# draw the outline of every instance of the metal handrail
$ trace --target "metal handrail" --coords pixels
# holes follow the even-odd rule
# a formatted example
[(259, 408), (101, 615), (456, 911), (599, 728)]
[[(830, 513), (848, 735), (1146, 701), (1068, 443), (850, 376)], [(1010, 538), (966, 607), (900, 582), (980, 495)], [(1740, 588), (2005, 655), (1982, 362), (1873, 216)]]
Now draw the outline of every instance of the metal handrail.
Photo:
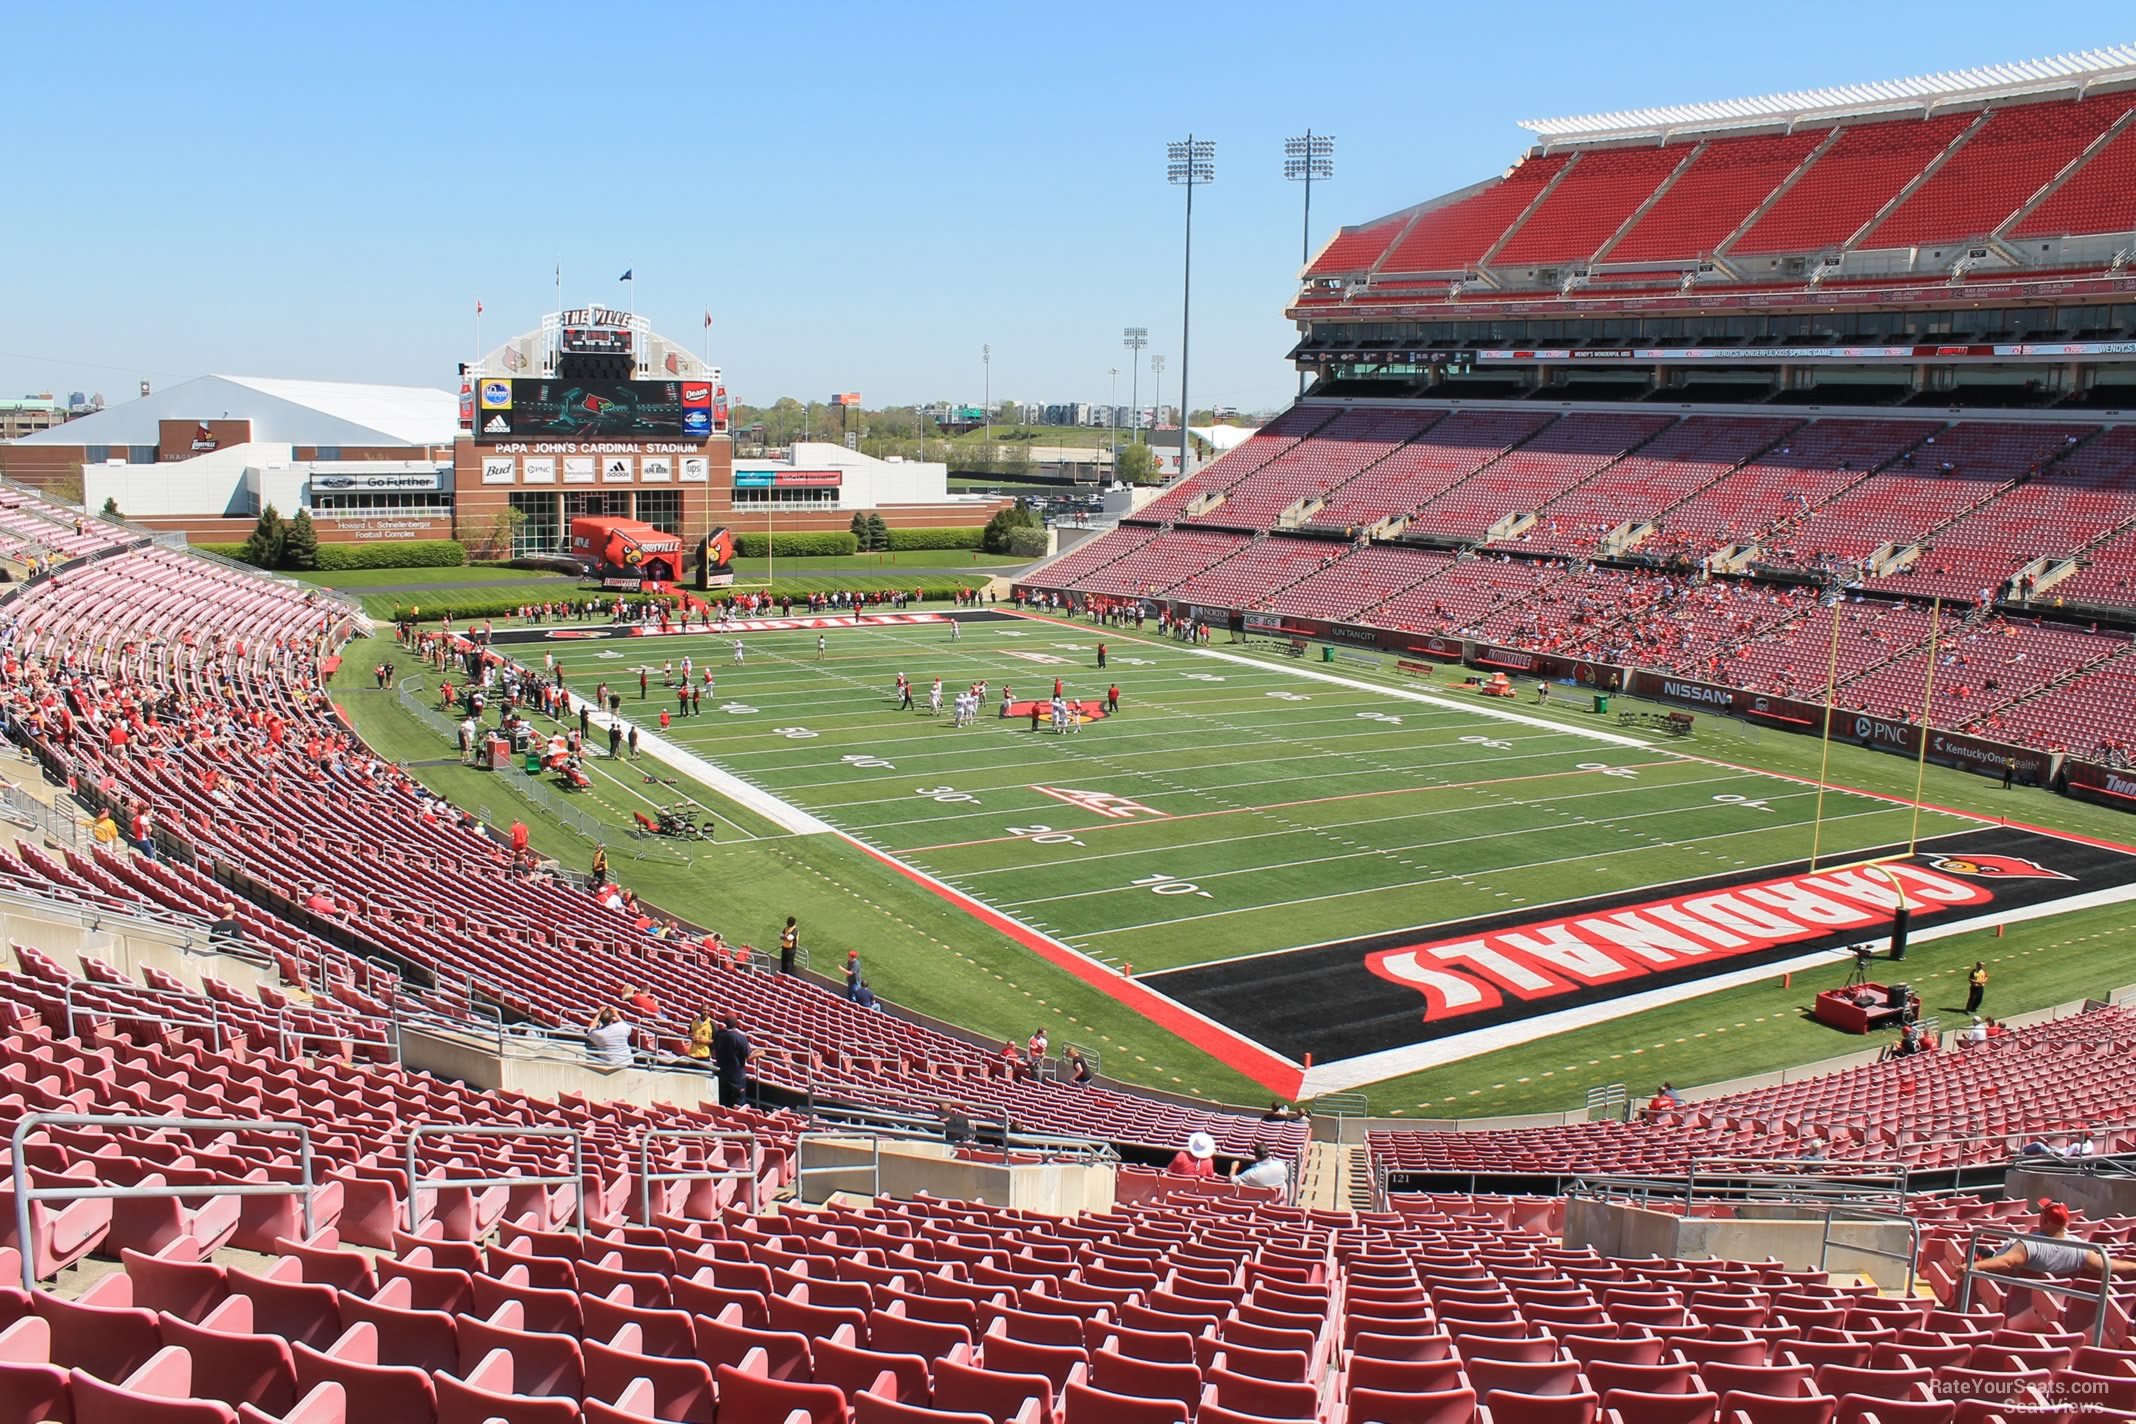
[[(756, 1134), (747, 1131), (656, 1127), (643, 1129), (638, 1140), (640, 1200), (639, 1220), (642, 1225), (652, 1225), (652, 1187), (655, 1182), (740, 1180), (746, 1182), (748, 1211), (754, 1212), (758, 1204), (758, 1174), (756, 1168)], [(654, 1139), (662, 1137), (743, 1143), (745, 1147), (745, 1167), (741, 1169), (703, 1169), (654, 1173), (652, 1169), (651, 1149)]]
[(1357, 1092), (1326, 1093), (1312, 1100), (1311, 1106), (1316, 1117), (1332, 1117), (1335, 1122), (1335, 1142), (1339, 1145), (1347, 1145), (1349, 1123), (1352, 1118), (1361, 1119), (1369, 1114), (1369, 1100), (1365, 1094)]
[[(148, 1117), (122, 1114), (95, 1114), (32, 1112), (19, 1119), (11, 1139), (17, 1242), (20, 1249), (23, 1289), (37, 1290), (30, 1215), (33, 1201), (181, 1199), (226, 1196), (300, 1196), (305, 1239), (314, 1236), (313, 1190), (314, 1182), (311, 1128), (307, 1123), (263, 1118)], [(44, 1126), (131, 1128), (186, 1131), (260, 1131), (295, 1134), (299, 1143), (299, 1182), (248, 1182), (223, 1185), (101, 1186), (31, 1187), (25, 1150), (29, 1135)]]
[(1745, 1156), (1694, 1157), (1688, 1165), (1685, 1178), (1685, 1201), (1687, 1210), (1698, 1200), (1701, 1171), (1706, 1172), (1708, 1196), (1732, 1200), (1798, 1201), (1839, 1196), (1891, 1197), (1903, 1207), (1908, 1197), (1908, 1167), (1901, 1161), (1810, 1160)]
[[(224, 1041), (219, 1004), (213, 998), (182, 991), (105, 984), (94, 980), (70, 979), (63, 989), (63, 1010), (68, 1033), (73, 1036), (77, 1017), (84, 1014), (99, 1015), (113, 1020), (156, 1024), (168, 1028), (208, 1028), (213, 1036), (215, 1049), (220, 1050)], [(208, 1015), (205, 1019), (102, 1006), (77, 1006), (77, 993), (87, 996), (124, 994), (178, 1000), (188, 1004), (204, 1004)]]
[[(802, 1185), (808, 1177), (868, 1172), (870, 1184), (866, 1195), (877, 1196), (881, 1195), (881, 1137), (831, 1131), (819, 1132), (804, 1131), (796, 1136), (794, 1149), (796, 1166), (794, 1185), (796, 1198), (805, 1201)], [(846, 1164), (811, 1167), (805, 1165), (805, 1144), (812, 1139), (850, 1143), (858, 1141), (867, 1143), (870, 1151), (870, 1161), (865, 1164)]]
[[(410, 1125), (407, 1140), (407, 1228), (411, 1235), (419, 1232), (419, 1192), (424, 1189), (571, 1185), (574, 1189), (575, 1233), (583, 1237), (587, 1230), (584, 1178), (585, 1174), (584, 1136), (580, 1129), (555, 1126), (525, 1125), (476, 1125), (425, 1121)], [(421, 1137), (454, 1136), (565, 1138), (571, 1142), (573, 1173), (569, 1178), (555, 1175), (482, 1178), (421, 1178), (418, 1174), (418, 1154)]]
[[(1968, 1236), (1965, 1268), (1959, 1283), (1958, 1313), (1969, 1313), (1973, 1282), (1976, 1278), (1997, 1284), (2080, 1300), (2091, 1300), (2096, 1304), (2092, 1326), (2092, 1344), (2102, 1345), (2113, 1281), (2112, 1258), (2104, 1246), (2036, 1233), (2007, 1230), (1991, 1224), (1974, 1226)], [(2079, 1247), (2096, 1252), (2100, 1259), (2101, 1273), (2097, 1291), (2085, 1290), (2048, 1279), (2013, 1276), (1976, 1269), (1977, 1246), (1983, 1235), (1993, 1235), (2008, 1241), (2034, 1241)]]
[(1831, 1228), (1841, 1212), (1851, 1213), (1848, 1220), (1901, 1225), (1908, 1232), (1908, 1248), (1903, 1254), (1880, 1247), (1843, 1242), (1839, 1244), (1842, 1251), (1903, 1262), (1905, 1269), (1905, 1280), (1901, 1296), (1911, 1296), (1914, 1290), (1922, 1231), (1919, 1220), (1903, 1212), (1879, 1210), (1847, 1203), (1832, 1203), (1825, 1208), (1819, 1262), (1819, 1270), (1829, 1270), (1829, 1258), (1834, 1245)]

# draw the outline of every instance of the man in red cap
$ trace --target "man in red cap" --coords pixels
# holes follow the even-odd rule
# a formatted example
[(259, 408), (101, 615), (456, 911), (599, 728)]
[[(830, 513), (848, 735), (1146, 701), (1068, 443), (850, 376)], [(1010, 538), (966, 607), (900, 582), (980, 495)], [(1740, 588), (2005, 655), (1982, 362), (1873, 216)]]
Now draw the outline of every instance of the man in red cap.
[(2021, 1238), (2011, 1241), (2003, 1251), (1975, 1261), (1975, 1271), (2000, 1272), (2020, 1270), (2028, 1274), (2059, 1277), (2107, 1274), (2117, 1277), (2136, 1276), (2136, 1260), (2114, 1259), (2104, 1246), (2066, 1239), (2071, 1219), (2070, 1208), (2051, 1198), (2040, 1198), (2037, 1234), (2052, 1240)]

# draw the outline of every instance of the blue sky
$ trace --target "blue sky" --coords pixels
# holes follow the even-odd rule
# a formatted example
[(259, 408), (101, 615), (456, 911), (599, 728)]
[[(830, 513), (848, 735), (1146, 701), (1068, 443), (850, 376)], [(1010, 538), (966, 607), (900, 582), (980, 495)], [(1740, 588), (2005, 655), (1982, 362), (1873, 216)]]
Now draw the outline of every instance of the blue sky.
[(10, 65), (0, 111), (15, 174), (0, 231), (0, 392), (132, 389), (211, 371), (447, 386), (473, 344), (472, 305), (482, 299), (486, 345), (530, 326), (553, 305), (552, 268), (561, 257), (568, 302), (625, 301), (618, 274), (635, 270), (638, 305), (666, 332), (695, 342), (706, 305), (715, 312), (714, 354), (740, 400), (858, 390), (869, 404), (981, 395), (980, 346), (991, 343), (994, 397), (1106, 400), (1125, 325), (1147, 325), (1176, 400), (1180, 341), (1181, 194), (1163, 182), (1164, 143), (1192, 132), (1217, 142), (1215, 186), (1196, 190), (1193, 400), (1277, 406), (1295, 386), (1281, 310), (1297, 274), (1301, 191), (1281, 178), (1281, 141), (1309, 127), (1338, 136), (1337, 178), (1314, 188), (1314, 246), (1334, 230), (1493, 174), (1522, 149), (1517, 120), (1887, 78), (2048, 55), (2136, 40), (2136, 12), (2122, 4), (1867, 6), (1805, 11), (1700, 5), (1084, 4), (253, 5), (197, 0), (181, 5), (78, 4)]

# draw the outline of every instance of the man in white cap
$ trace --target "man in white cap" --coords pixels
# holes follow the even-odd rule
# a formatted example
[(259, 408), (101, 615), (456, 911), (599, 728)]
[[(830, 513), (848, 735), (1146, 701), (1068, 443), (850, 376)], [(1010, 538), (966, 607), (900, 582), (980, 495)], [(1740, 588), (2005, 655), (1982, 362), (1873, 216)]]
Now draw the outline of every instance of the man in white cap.
[(1216, 1148), (1213, 1139), (1208, 1133), (1198, 1131), (1189, 1135), (1184, 1148), (1169, 1163), (1166, 1170), (1172, 1174), (1213, 1180), (1215, 1176), (1214, 1157)]

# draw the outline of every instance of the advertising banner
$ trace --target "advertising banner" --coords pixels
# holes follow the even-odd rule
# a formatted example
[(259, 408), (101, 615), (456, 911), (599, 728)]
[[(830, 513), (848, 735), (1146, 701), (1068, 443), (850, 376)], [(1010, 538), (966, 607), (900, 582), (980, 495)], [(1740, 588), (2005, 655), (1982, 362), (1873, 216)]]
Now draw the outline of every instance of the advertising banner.
[(508, 456), (503, 457), (489, 456), (482, 459), (481, 481), (485, 485), (509, 485), (514, 483), (517, 465), (517, 458)]
[(709, 483), (709, 459), (702, 456), (683, 456), (679, 462), (679, 483)]
[(640, 478), (646, 482), (670, 482), (673, 477), (673, 457), (662, 455), (647, 455), (640, 460)]
[(630, 484), (635, 477), (636, 463), (633, 457), (626, 455), (609, 455), (601, 459), (601, 482), (605, 484)]
[(556, 482), (556, 457), (530, 457), (522, 459), (522, 481), (527, 484), (552, 484)]
[(589, 484), (595, 482), (595, 470), (596, 462), (594, 458), (582, 456), (565, 456), (563, 460), (564, 483)]
[(2096, 762), (2072, 761), (2068, 763), (2066, 788), (2071, 794), (2128, 811), (2136, 811), (2136, 770), (2111, 768)]

